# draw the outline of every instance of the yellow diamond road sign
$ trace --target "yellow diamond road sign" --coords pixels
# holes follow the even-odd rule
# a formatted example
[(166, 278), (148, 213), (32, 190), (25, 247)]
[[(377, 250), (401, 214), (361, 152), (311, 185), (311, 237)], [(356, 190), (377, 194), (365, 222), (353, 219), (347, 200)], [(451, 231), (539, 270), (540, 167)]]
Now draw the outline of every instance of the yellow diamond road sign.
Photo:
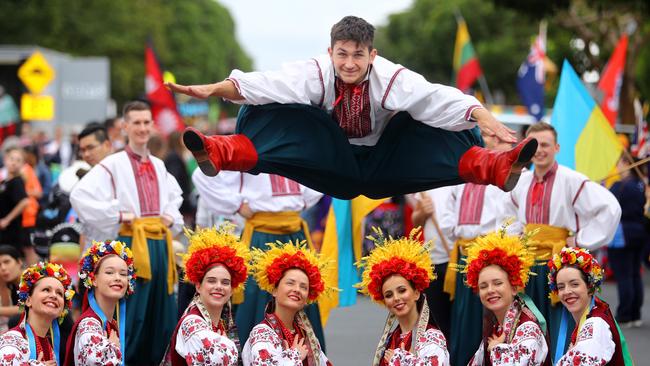
[(45, 88), (55, 77), (55, 71), (48, 63), (44, 56), (40, 52), (35, 51), (18, 70), (18, 76), (31, 92), (38, 94), (42, 92)]

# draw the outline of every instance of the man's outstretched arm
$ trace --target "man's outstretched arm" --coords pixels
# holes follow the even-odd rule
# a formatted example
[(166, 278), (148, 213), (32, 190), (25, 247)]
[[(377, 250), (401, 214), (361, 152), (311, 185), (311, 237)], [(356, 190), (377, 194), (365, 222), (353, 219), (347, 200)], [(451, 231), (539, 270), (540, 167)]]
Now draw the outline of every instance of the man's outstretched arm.
[(233, 81), (228, 79), (213, 84), (195, 85), (186, 86), (168, 82), (164, 84), (173, 92), (185, 94), (196, 98), (203, 99), (213, 96), (235, 101), (244, 99), (244, 97), (240, 94)]

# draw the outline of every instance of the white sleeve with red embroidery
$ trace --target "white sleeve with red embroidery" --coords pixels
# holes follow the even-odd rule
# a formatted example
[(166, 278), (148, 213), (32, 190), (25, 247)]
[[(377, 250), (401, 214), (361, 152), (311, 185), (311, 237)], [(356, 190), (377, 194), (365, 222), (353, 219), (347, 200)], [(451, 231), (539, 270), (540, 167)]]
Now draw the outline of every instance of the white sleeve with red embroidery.
[(613, 238), (621, 216), (621, 208), (619, 203), (613, 194), (605, 188), (594, 182), (586, 181), (578, 191), (574, 200), (573, 206), (575, 210), (579, 224), (579, 229), (576, 235), (576, 241), (579, 247), (585, 248), (591, 250), (597, 249), (609, 243)]
[(242, 359), (244, 366), (301, 366), (302, 364), (298, 350), (290, 348), (288, 349), (283, 349), (282, 341), (270, 327), (264, 324), (258, 324), (252, 330), (242, 352)]
[(102, 328), (101, 324), (97, 319), (91, 318), (84, 318), (79, 324), (76, 333), (74, 348), (74, 355), (75, 365), (82, 366), (113, 366), (122, 365), (122, 355), (119, 347), (110, 341), (109, 341)]
[(516, 332), (510, 344), (505, 343), (494, 346), (490, 353), (490, 359), (493, 366), (503, 366), (507, 365), (516, 366), (537, 366), (543, 364), (548, 354), (548, 349), (545, 338), (539, 325), (534, 322), (529, 321), (521, 324), (517, 327)]
[(424, 334), (423, 338), (418, 342), (415, 354), (400, 348), (396, 349), (392, 357), (389, 362), (389, 366), (445, 366), (449, 365), (449, 354), (447, 349), (446, 340), (442, 332), (436, 329), (428, 329)]
[(562, 358), (556, 364), (556, 366), (590, 366), (603, 365), (610, 361), (615, 351), (615, 344), (612, 339), (612, 334), (608, 325), (604, 320), (598, 317), (587, 318), (577, 337), (576, 342)]
[(474, 97), (463, 93), (455, 88), (439, 84), (430, 83), (421, 75), (407, 69), (404, 69), (399, 73), (386, 97), (384, 104), (385, 108), (394, 111), (406, 111), (415, 119), (433, 127), (454, 131), (466, 130), (477, 126), (476, 122), (471, 119), (471, 113), (475, 108), (482, 107), (481, 103)]
[(28, 343), (18, 331), (8, 331), (0, 337), (0, 366), (22, 366), (26, 365), (39, 366), (45, 365), (39, 361), (29, 359), (29, 348)]
[(239, 70), (233, 70), (228, 78), (233, 82), (244, 99), (233, 103), (258, 105), (274, 103), (289, 104), (294, 103), (318, 106), (323, 98), (323, 81), (318, 64), (313, 60), (284, 63), (281, 70), (260, 72), (243, 72)]
[(206, 320), (196, 315), (188, 315), (181, 323), (176, 339), (176, 345), (175, 349), (180, 356), (184, 357), (188, 365), (205, 366), (209, 365), (214, 366), (218, 365), (229, 366), (236, 366), (238, 358), (238, 352), (235, 343), (227, 337), (220, 335), (213, 331), (210, 325)]

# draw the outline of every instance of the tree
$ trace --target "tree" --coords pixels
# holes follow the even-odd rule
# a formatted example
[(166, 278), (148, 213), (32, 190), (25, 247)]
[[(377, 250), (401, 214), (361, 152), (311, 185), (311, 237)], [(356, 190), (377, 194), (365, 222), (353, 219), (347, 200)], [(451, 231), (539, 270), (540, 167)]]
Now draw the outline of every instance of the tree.
[[(451, 2), (432, 0), (416, 0), (412, 7), (407, 11), (390, 16), (388, 25), (379, 28), (376, 43), (380, 53), (422, 74), (433, 82), (450, 83), (452, 78), (452, 63), (457, 24), (455, 15), (461, 13), (468, 25), (472, 41), (489, 86), (494, 94), (504, 96), (501, 101), (512, 104), (519, 104), (519, 99), (515, 84), (518, 68), (529, 52), (531, 41), (538, 31), (538, 22), (512, 9), (497, 7), (493, 3), (477, 0), (462, 0)], [(564, 46), (549, 40), (549, 55), (554, 59), (560, 59), (569, 52), (569, 45)], [(563, 33), (549, 30), (549, 36), (557, 34), (558, 38), (566, 37)]]
[(0, 14), (6, 15), (0, 25), (0, 43), (11, 44), (33, 44), (80, 56), (109, 56), (111, 63), (111, 83), (112, 95), (119, 103), (144, 94), (144, 48), (147, 40), (152, 40), (162, 65), (184, 83), (201, 83), (225, 78), (232, 68), (251, 69), (251, 61), (234, 38), (234, 23), (228, 11), (214, 0), (100, 0), (94, 1), (72, 0), (32, 0), (26, 1), (8, 0), (0, 2)]
[[(540, 3), (533, 7), (530, 3), (511, 0), (492, 0), (496, 3), (538, 19), (541, 14), (548, 14), (550, 18), (549, 26), (561, 27), (570, 31), (575, 39), (579, 38), (587, 46), (583, 49), (574, 49), (572, 61), (578, 72), (594, 71), (601, 72), (623, 33), (630, 32), (625, 71), (620, 97), (620, 120), (624, 123), (634, 123), (633, 100), (638, 95), (645, 96), (645, 99), (650, 99), (650, 51), (647, 46), (650, 42), (650, 24), (649, 19), (650, 3), (646, 0), (620, 0), (616, 1), (598, 0), (562, 0), (558, 2), (535, 1)], [(598, 52), (590, 52), (589, 45), (597, 45)]]

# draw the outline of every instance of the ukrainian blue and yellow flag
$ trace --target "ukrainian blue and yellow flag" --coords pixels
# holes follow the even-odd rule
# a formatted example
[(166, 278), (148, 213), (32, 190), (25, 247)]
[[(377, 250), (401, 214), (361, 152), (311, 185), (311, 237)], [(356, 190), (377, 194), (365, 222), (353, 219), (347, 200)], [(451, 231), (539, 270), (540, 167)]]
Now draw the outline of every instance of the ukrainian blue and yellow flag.
[(335, 278), (339, 292), (318, 303), (321, 316), (322, 326), (326, 325), (331, 309), (341, 306), (350, 306), (356, 303), (357, 290), (354, 285), (361, 281), (355, 264), (362, 256), (362, 227), (364, 218), (385, 200), (372, 200), (362, 195), (350, 200), (340, 200), (332, 197), (332, 203), (327, 218), (321, 251), (322, 257), (337, 264), (331, 267), (331, 278)]
[(559, 163), (587, 175), (591, 180), (600, 181), (611, 173), (622, 153), (622, 146), (614, 130), (598, 105), (591, 96), (570, 64), (566, 59), (563, 64), (559, 88), (555, 101), (551, 122), (557, 131), (560, 150), (556, 157)]

